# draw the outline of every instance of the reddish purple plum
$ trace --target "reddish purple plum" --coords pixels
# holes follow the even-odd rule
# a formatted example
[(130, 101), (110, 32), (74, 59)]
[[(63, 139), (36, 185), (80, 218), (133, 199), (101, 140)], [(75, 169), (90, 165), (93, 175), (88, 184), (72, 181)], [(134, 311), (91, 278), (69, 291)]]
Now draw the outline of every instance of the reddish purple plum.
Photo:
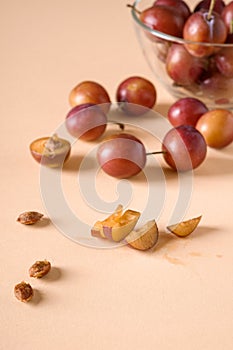
[(137, 76), (133, 76), (126, 79), (120, 83), (117, 89), (116, 94), (116, 100), (120, 106), (123, 111), (130, 115), (140, 115), (145, 113), (149, 109), (153, 108), (156, 102), (157, 93), (154, 84), (149, 80), (142, 77)]
[(227, 37), (227, 28), (222, 18), (218, 13), (212, 12), (211, 15), (206, 11), (199, 11), (194, 13), (189, 17), (185, 23), (183, 32), (183, 36), (185, 40), (189, 41), (198, 42), (198, 43), (186, 43), (185, 45), (188, 51), (194, 56), (198, 57), (202, 57), (209, 56), (215, 53), (217, 48), (211, 45), (203, 45), (199, 43), (207, 43), (221, 44), (225, 42)]
[(207, 150), (207, 146), (204, 138), (201, 133), (192, 126), (188, 125), (182, 125), (168, 131), (163, 140), (162, 147), (164, 159), (169, 166), (173, 169), (182, 172), (189, 171), (198, 167), (204, 160), (206, 156)]
[(188, 6), (185, 1), (181, 0), (156, 0), (153, 5), (156, 6), (158, 5), (169, 6), (175, 9), (177, 12), (178, 13), (182, 15), (185, 21), (190, 15), (191, 13), (189, 6)]
[(233, 31), (233, 1), (230, 2), (230, 3), (226, 5), (221, 14), (221, 16), (223, 19), (228, 29), (229, 33), (232, 33)]
[(66, 127), (69, 133), (73, 136), (80, 139), (88, 141), (93, 141), (100, 137), (104, 132), (106, 128), (107, 123), (107, 119), (106, 115), (101, 108), (97, 105), (86, 103), (87, 104), (82, 104), (74, 107), (70, 110), (66, 117)]
[(146, 163), (146, 151), (144, 146), (142, 142), (136, 137), (130, 134), (122, 133), (112, 135), (101, 143), (98, 149), (97, 154), (97, 159), (100, 165), (104, 172), (113, 177), (120, 178), (128, 178), (133, 176), (139, 173), (144, 167)]
[(208, 111), (207, 107), (203, 102), (198, 99), (190, 97), (186, 97), (178, 100), (170, 106), (170, 107), (168, 111), (168, 118), (171, 124), (176, 127), (176, 126), (183, 125), (190, 125), (194, 127), (201, 116)]
[[(211, 0), (203, 0), (199, 2), (194, 9), (194, 13), (195, 12), (202, 10), (208, 10), (210, 6), (211, 2)], [(221, 14), (225, 7), (225, 2), (222, 0), (216, 0), (214, 5), (213, 10), (214, 11), (220, 14)]]
[[(182, 37), (184, 22), (185, 22), (183, 16), (176, 11), (173, 7), (160, 5), (158, 6), (153, 6), (142, 11), (140, 15), (140, 19), (145, 25), (151, 29), (159, 31), (163, 33), (178, 37)], [(153, 34), (147, 33), (150, 39), (156, 41), (158, 40), (157, 36), (151, 35)]]
[(168, 52), (166, 63), (166, 68), (167, 72), (171, 79), (173, 79), (175, 83), (179, 85), (186, 86), (191, 85), (196, 82), (197, 82), (203, 73), (206, 67), (206, 61), (202, 59), (193, 56), (185, 49), (184, 45), (178, 44), (172, 44)]
[(206, 96), (211, 99), (216, 103), (219, 104), (227, 104), (232, 98), (232, 94), (233, 78), (227, 78), (219, 72), (215, 72), (200, 83), (200, 87), (204, 97), (205, 96)]
[(226, 47), (222, 49), (215, 55), (215, 57), (216, 65), (219, 71), (225, 76), (229, 78), (233, 78), (233, 47)]

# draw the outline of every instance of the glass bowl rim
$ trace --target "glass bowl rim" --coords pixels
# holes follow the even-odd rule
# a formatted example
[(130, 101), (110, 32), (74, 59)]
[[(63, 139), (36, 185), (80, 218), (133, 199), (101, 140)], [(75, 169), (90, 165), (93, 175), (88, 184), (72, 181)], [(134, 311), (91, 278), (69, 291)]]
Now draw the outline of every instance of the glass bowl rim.
[(144, 0), (135, 0), (132, 6), (130, 6), (131, 8), (131, 13), (134, 20), (141, 28), (153, 35), (159, 37), (157, 38), (163, 39), (167, 41), (172, 42), (179, 44), (196, 44), (206, 46), (212, 46), (222, 48), (229, 47), (233, 47), (233, 43), (217, 43), (201, 42), (186, 40), (182, 38), (173, 36), (156, 30), (152, 29), (144, 24), (139, 18), (136, 8), (137, 4), (138, 4)]

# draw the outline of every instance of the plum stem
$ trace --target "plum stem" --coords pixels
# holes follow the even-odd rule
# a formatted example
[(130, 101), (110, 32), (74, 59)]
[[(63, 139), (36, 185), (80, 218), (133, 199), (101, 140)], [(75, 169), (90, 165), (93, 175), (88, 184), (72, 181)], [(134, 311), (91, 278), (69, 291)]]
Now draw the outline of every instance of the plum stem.
[(110, 120), (108, 122), (109, 124), (113, 124), (118, 125), (120, 129), (124, 131), (125, 127), (125, 125), (123, 123)]
[(157, 151), (153, 152), (150, 152), (146, 153), (146, 156), (158, 154), (164, 154), (168, 152), (165, 151)]
[(211, 0), (211, 2), (209, 8), (208, 15), (207, 16), (207, 20), (210, 20), (212, 15), (213, 10), (215, 5), (216, 0)]
[(128, 4), (126, 6), (132, 9), (138, 14), (140, 15), (141, 13), (142, 12), (138, 10), (134, 5)]
[(229, 33), (232, 34), (233, 34), (233, 19), (230, 23)]

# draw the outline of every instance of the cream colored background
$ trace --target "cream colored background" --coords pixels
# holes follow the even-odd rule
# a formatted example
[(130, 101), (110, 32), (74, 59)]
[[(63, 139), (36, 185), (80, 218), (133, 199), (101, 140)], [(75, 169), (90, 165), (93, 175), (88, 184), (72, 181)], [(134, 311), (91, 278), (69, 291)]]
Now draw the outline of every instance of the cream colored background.
[[(0, 21), (1, 39), (0, 71), (1, 83), (1, 184), (0, 293), (0, 350), (31, 349), (79, 349), (86, 350), (145, 349), (232, 350), (233, 321), (232, 317), (233, 305), (232, 248), (233, 244), (232, 223), (232, 196), (233, 188), (232, 175), (233, 145), (221, 151), (209, 150), (205, 163), (195, 171), (193, 195), (185, 217), (204, 214), (200, 226), (194, 234), (185, 240), (169, 238), (162, 232), (157, 248), (153, 252), (143, 253), (124, 247), (118, 249), (100, 250), (83, 247), (64, 237), (52, 224), (27, 227), (15, 222), (18, 214), (26, 210), (36, 210), (45, 213), (40, 194), (39, 177), (39, 166), (30, 156), (28, 146), (33, 139), (50, 134), (63, 120), (69, 108), (68, 93), (77, 83), (88, 79), (97, 81), (105, 86), (113, 101), (117, 84), (130, 75), (142, 75), (152, 80), (156, 85), (158, 98), (155, 110), (165, 115), (168, 107), (174, 101), (154, 78), (145, 62), (135, 37), (130, 12), (126, 7), (126, 1), (56, 0), (27, 1), (3, 0), (1, 4), (1, 17)], [(80, 158), (82, 143), (75, 149), (69, 170), (65, 175), (65, 187), (70, 204), (79, 207), (78, 200), (75, 196), (76, 176), (75, 160)], [(49, 275), (41, 280), (33, 280), (28, 277), (28, 268), (36, 259), (49, 259), (54, 267)], [(14, 285), (22, 280), (30, 281), (36, 292), (34, 299), (28, 304), (20, 303), (13, 295)], [(177, 185), (176, 176), (168, 173), (167, 189), (171, 207), (176, 197)], [(166, 211), (158, 224), (161, 231), (166, 223)], [(134, 196), (134, 206), (140, 205), (140, 198)], [(100, 180), (100, 192), (105, 192)]]

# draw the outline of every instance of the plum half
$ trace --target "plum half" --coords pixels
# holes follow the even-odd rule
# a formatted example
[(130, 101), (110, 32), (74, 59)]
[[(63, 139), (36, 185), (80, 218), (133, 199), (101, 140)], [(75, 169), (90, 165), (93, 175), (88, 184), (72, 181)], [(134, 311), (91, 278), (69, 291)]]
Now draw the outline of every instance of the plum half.
[(50, 137), (44, 137), (34, 140), (30, 145), (30, 151), (33, 157), (37, 162), (41, 164), (49, 167), (54, 168), (62, 166), (65, 161), (69, 158), (71, 147), (70, 143), (66, 140), (58, 137), (56, 133)]

